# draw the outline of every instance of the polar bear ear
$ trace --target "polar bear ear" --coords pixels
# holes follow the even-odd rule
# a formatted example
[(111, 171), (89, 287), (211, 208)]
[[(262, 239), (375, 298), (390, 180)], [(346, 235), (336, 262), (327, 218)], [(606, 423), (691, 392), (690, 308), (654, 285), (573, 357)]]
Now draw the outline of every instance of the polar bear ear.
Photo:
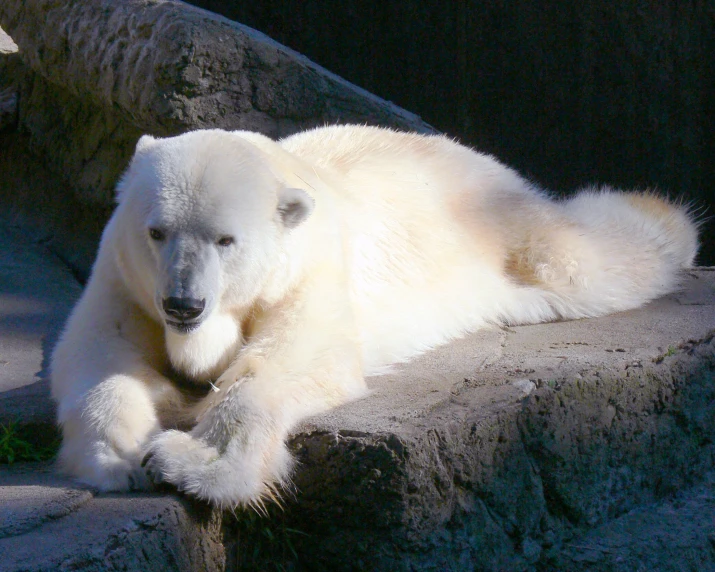
[(150, 135), (141, 136), (136, 145), (135, 154), (143, 151), (147, 149), (152, 146), (156, 139)]
[(314, 209), (314, 199), (303, 190), (295, 188), (284, 188), (279, 191), (277, 212), (283, 224), (287, 228), (293, 228), (297, 226), (307, 219)]

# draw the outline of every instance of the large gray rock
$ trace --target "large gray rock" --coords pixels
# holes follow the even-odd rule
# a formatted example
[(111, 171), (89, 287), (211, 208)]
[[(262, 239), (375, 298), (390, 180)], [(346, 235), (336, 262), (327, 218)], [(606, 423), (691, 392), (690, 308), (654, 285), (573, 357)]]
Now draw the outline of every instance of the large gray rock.
[[(276, 535), (285, 529), (301, 531), (290, 538), (304, 565), (330, 570), (368, 569), (377, 570), (530, 570), (539, 563), (563, 570), (580, 570), (577, 538), (590, 530), (689, 487), (715, 466), (715, 331), (715, 271), (701, 270), (689, 274), (683, 292), (652, 303), (645, 308), (598, 319), (483, 331), (426, 354), (386, 375), (369, 380), (372, 395), (305, 423), (291, 444), (299, 461), (295, 497), (289, 497), (285, 511), (276, 515)], [(715, 532), (713, 523), (694, 542), (690, 556), (662, 549), (662, 569), (675, 569), (700, 551), (715, 551), (707, 535)], [(692, 530), (686, 515), (682, 517), (682, 545)], [(703, 515), (713, 514), (712, 502), (703, 505)], [(646, 529), (633, 531), (631, 537), (645, 537)], [(266, 565), (260, 560), (246, 563), (247, 567)], [(633, 540), (630, 548), (647, 551)], [(681, 529), (671, 523), (673, 536)]]
[(14, 225), (7, 219), (0, 218), (0, 424), (5, 425), (15, 422), (35, 426), (35, 432), (54, 432), (54, 409), (49, 398), (48, 360), (50, 351), (70, 310), (80, 295), (80, 286), (67, 267), (44, 247), (41, 236), (32, 230)]
[(612, 521), (597, 527), (565, 544), (564, 550), (553, 557), (549, 563), (554, 569), (567, 570), (586, 570), (594, 572), (630, 572), (638, 570), (650, 570), (674, 572), (715, 570), (715, 475), (709, 473), (705, 482), (677, 494), (674, 498), (638, 508)]
[(79, 489), (70, 482), (57, 477), (48, 465), (21, 465), (0, 469), (0, 572), (77, 571), (164, 571), (179, 572), (202, 571), (213, 572), (225, 569), (226, 554), (222, 541), (220, 514), (170, 496), (152, 495), (95, 496), (91, 491)]
[(70, 91), (82, 98), (90, 97), (104, 108), (118, 107), (136, 125), (157, 135), (172, 134), (192, 128), (211, 127), (256, 130), (276, 137), (308, 126), (331, 122), (368, 122), (424, 131), (431, 129), (417, 117), (345, 81), (298, 54), (254, 30), (214, 14), (177, 1), (137, 0), (91, 0), (80, 2), (49, 2), (45, 0), (5, 0), (0, 8), (0, 24), (19, 46), (24, 62), (49, 81)]
[[(220, 515), (204, 506), (181, 501), (170, 495), (142, 495), (100, 496), (61, 477), (50, 463), (16, 463), (11, 465), (0, 465), (0, 572), (74, 570), (162, 570), (173, 571), (224, 570), (226, 557), (222, 539)], [(42, 235), (0, 216), (0, 461), (5, 462), (8, 448), (17, 448), (16, 444), (5, 442), (8, 427), (13, 426), (13, 434), (39, 449), (51, 446), (56, 437), (55, 410), (49, 393), (48, 362), (51, 350), (69, 311), (80, 294), (80, 286), (67, 267), (45, 248)]]

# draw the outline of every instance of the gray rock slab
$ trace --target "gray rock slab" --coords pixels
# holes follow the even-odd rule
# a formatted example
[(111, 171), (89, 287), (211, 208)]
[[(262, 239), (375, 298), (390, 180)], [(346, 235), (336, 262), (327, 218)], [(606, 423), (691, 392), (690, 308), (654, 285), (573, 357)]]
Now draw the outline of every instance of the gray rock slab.
[(212, 13), (178, 1), (166, 2), (155, 0), (95, 0), (65, 3), (48, 3), (41, 0), (4, 0), (0, 6), (0, 24), (17, 44), (24, 62), (48, 80), (84, 97), (89, 97), (106, 108), (119, 107), (135, 125), (158, 135), (174, 133), (202, 127), (243, 128), (274, 135), (285, 134), (312, 125), (337, 122), (367, 122), (421, 131), (432, 131), (431, 127), (412, 114), (353, 85), (257, 31)]
[(54, 409), (49, 396), (48, 361), (51, 349), (57, 338), (68, 314), (81, 292), (80, 286), (65, 265), (41, 244), (33, 230), (12, 224), (10, 220), (0, 218), (0, 423), (16, 422), (21, 425), (34, 424), (54, 425)]
[(0, 28), (0, 54), (5, 54), (17, 52), (18, 48), (10, 36)]
[(656, 570), (660, 572), (674, 572), (715, 570), (715, 476), (710, 473), (702, 484), (680, 492), (671, 500), (638, 508), (618, 518), (566, 543), (563, 552), (550, 562), (552, 567), (564, 570), (581, 570), (593, 572), (628, 572), (640, 570)]
[(48, 245), (85, 280), (89, 273), (99, 236), (113, 209), (114, 188), (133, 153), (136, 142), (143, 133), (165, 136), (200, 128), (248, 129), (279, 138), (320, 124), (349, 122), (379, 125), (422, 132), (435, 131), (420, 118), (353, 85), (258, 32), (204, 10), (177, 1), (141, 0), (96, 0), (60, 3), (41, 0), (3, 0), (0, 4), (0, 25), (8, 35), (0, 39), (0, 199), (4, 212), (12, 211), (52, 234)]
[(50, 463), (19, 463), (12, 466), (5, 466), (0, 472), (0, 539), (20, 535), (40, 527), (46, 522), (58, 519), (73, 512), (92, 499), (92, 491), (78, 488), (72, 482), (56, 475)]
[[(97, 496), (94, 492), (58, 475), (51, 463), (19, 463), (0, 466), (0, 572), (73, 570), (168, 570), (224, 570), (225, 551), (221, 542), (221, 516), (202, 506), (196, 506), (170, 495), (147, 495)], [(66, 266), (44, 246), (49, 232), (20, 224), (6, 216), (0, 219), (0, 424), (16, 423), (24, 431), (23, 437), (34, 436), (40, 445), (53, 439), (55, 419), (54, 406), (49, 396), (48, 358), (65, 320), (81, 291), (80, 285)]]
[[(320, 569), (347, 570), (353, 567), (380, 570), (444, 569), (531, 570), (540, 563), (557, 562), (566, 542), (638, 508), (656, 503), (696, 483), (715, 466), (715, 449), (711, 437), (715, 427), (715, 271), (701, 268), (684, 277), (683, 290), (640, 309), (596, 319), (482, 331), (427, 353), (385, 375), (369, 379), (370, 396), (305, 422), (290, 444), (299, 462), (294, 481), (297, 492), (286, 497), (286, 509), (278, 518), (284, 527), (301, 532), (291, 539), (302, 564)], [(248, 559), (244, 566), (264, 566), (266, 561)], [(244, 531), (243, 540), (260, 541)]]
[(682, 291), (651, 303), (644, 308), (595, 319), (587, 319), (529, 326), (484, 330), (452, 342), (446, 346), (419, 356), (408, 363), (393, 366), (391, 373), (367, 379), (372, 394), (367, 398), (337, 409), (306, 424), (306, 430), (375, 432), (379, 431), (412, 432), (414, 422), (419, 423), (437, 407), (474, 393), (476, 387), (480, 396), (493, 393), (495, 399), (521, 399), (542, 384), (562, 379), (575, 378), (590, 368), (614, 369), (623, 372), (628, 367), (640, 367), (677, 348), (684, 340), (704, 338), (715, 329), (715, 270), (701, 269), (687, 274), (684, 278)]
[(202, 506), (195, 506), (169, 495), (130, 494), (119, 496), (97, 496), (90, 490), (82, 489), (55, 475), (52, 466), (45, 464), (21, 464), (0, 468), (0, 572), (75, 570), (120, 570), (131, 571), (164, 570), (168, 571), (225, 570), (225, 552), (222, 544), (220, 515)]

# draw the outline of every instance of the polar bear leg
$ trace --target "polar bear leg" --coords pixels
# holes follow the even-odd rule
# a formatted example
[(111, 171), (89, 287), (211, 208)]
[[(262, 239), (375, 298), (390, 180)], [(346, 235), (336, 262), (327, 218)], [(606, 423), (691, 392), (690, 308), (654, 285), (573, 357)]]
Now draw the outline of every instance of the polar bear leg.
[[(152, 480), (171, 483), (189, 494), (224, 508), (232, 508), (239, 505), (260, 507), (265, 499), (276, 499), (280, 490), (288, 485), (293, 461), (285, 443), (291, 429), (299, 420), (326, 410), (364, 394), (366, 388), (362, 374), (357, 346), (350, 338), (341, 339), (337, 329), (319, 322), (315, 330), (300, 329), (288, 337), (295, 342), (270, 348), (256, 342), (254, 350), (249, 349), (217, 380), (220, 392), (211, 392), (203, 402), (197, 425), (188, 433), (169, 431), (154, 436), (147, 449), (146, 468)], [(270, 335), (265, 338), (270, 341), (281, 338)]]
[(234, 413), (240, 412), (240, 419), (219, 429), (222, 424), (215, 413), (209, 414), (202, 424), (189, 433), (177, 431), (165, 431), (152, 439), (145, 462), (147, 473), (154, 482), (171, 482), (181, 491), (222, 508), (233, 508), (239, 505), (256, 507), (261, 505), (264, 498), (277, 498), (277, 489), (286, 486), (293, 463), (284, 441), (288, 434), (288, 427), (282, 427), (265, 411), (252, 410), (245, 406), (236, 406)]
[(84, 483), (105, 491), (144, 489), (149, 487), (150, 483), (140, 465), (144, 447), (149, 438), (161, 430), (150, 386), (129, 375), (117, 375), (109, 378), (88, 392), (81, 401), (79, 406), (63, 412), (60, 405), (60, 422), (63, 428), (63, 443), (59, 457), (60, 464), (67, 473), (77, 476)]

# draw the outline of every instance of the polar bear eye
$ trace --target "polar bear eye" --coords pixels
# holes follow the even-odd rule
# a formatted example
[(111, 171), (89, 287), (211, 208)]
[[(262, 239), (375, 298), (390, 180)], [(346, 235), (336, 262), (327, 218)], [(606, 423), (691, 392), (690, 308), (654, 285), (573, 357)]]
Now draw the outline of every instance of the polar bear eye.
[(235, 239), (231, 236), (225, 236), (221, 238), (217, 241), (218, 246), (227, 247), (233, 244)]
[(149, 234), (150, 238), (156, 241), (160, 241), (164, 240), (165, 236), (163, 232), (161, 230), (154, 228), (150, 228), (149, 230)]

